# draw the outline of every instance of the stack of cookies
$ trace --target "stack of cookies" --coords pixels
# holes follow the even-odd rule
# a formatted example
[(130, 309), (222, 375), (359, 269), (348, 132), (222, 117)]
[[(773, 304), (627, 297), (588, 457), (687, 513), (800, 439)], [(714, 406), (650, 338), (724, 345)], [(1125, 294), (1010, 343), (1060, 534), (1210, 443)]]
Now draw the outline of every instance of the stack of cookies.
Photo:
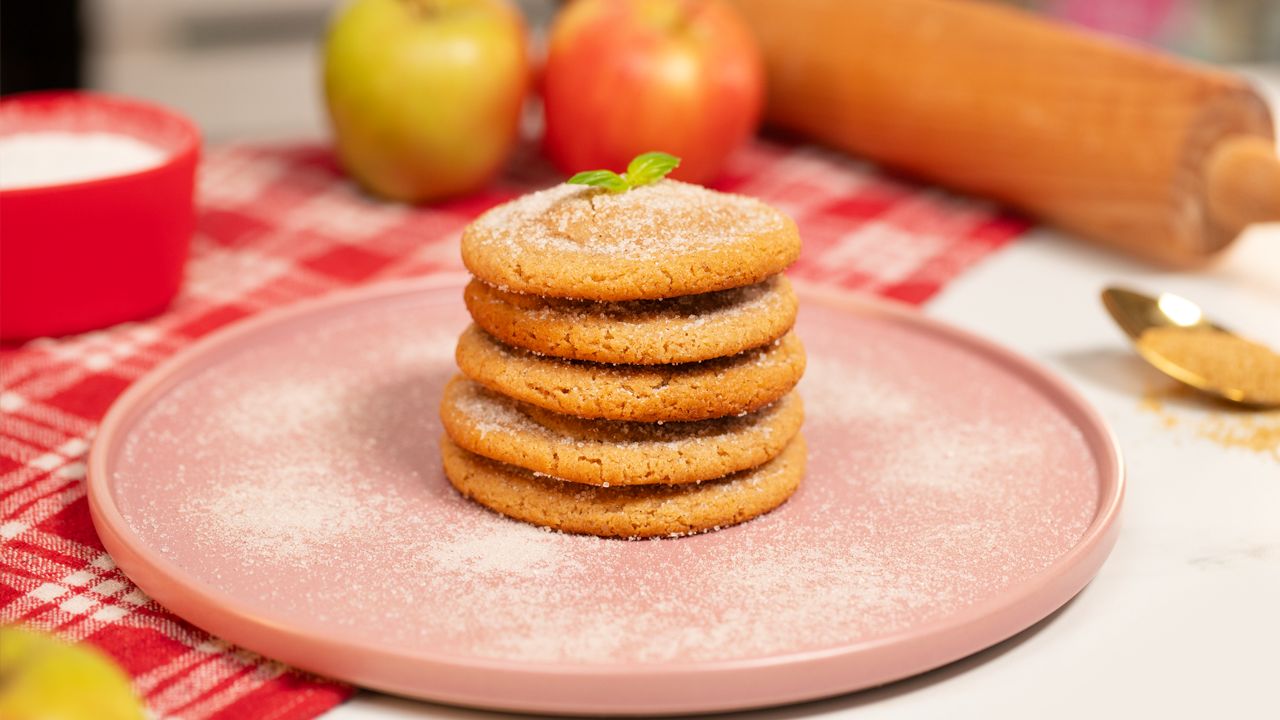
[(805, 464), (801, 402), (793, 390), (805, 367), (804, 350), (792, 331), (798, 303), (782, 271), (799, 255), (800, 239), (791, 219), (757, 200), (669, 180), (617, 192), (566, 184), (520, 198), (487, 212), (463, 232), (462, 259), (474, 276), (464, 295), (474, 323), (460, 337), (456, 357), (462, 373), (447, 385), (442, 404), (444, 466), (451, 483), (465, 496), (509, 517), (565, 531), (616, 537), (647, 537), (689, 534), (739, 523), (780, 506), (797, 489)]

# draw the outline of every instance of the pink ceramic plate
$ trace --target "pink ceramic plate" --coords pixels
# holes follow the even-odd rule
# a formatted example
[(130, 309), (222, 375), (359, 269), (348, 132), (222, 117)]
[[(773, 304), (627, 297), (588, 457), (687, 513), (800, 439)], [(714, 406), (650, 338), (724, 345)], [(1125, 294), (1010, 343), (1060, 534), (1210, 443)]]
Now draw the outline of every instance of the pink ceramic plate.
[(1089, 582), (1113, 545), (1122, 493), (1121, 459), (1103, 422), (1077, 395), (1037, 366), (978, 338), (885, 303), (806, 291), (798, 329), (811, 357), (804, 381), (810, 460), (806, 481), (785, 507), (743, 526), (685, 539), (631, 542), (550, 533), (498, 517), (458, 497), (443, 477), (437, 452), (439, 391), (453, 372), (453, 340), (467, 322), (457, 279), (361, 291), (242, 323), (195, 345), (132, 387), (107, 416), (90, 457), (90, 499), (96, 527), (120, 567), (155, 600), (218, 636), (296, 666), (368, 687), (436, 701), (523, 711), (598, 714), (706, 712), (788, 703), (865, 688), (928, 670), (997, 643), (1053, 612)]

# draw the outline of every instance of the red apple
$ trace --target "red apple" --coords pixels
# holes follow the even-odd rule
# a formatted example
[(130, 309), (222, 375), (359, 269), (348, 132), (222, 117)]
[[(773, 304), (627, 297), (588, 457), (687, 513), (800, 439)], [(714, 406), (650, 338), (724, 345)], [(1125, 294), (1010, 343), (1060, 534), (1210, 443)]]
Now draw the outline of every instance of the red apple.
[(754, 132), (758, 125), (764, 98), (764, 73), (760, 52), (750, 31), (733, 8), (721, 0), (575, 0), (560, 13), (551, 29), (542, 86), (546, 120), (545, 147), (552, 161), (565, 173), (594, 169), (622, 170), (631, 158), (646, 151), (662, 151), (679, 156), (683, 161), (672, 177), (702, 184), (717, 176), (729, 154)]
[(354, 179), (375, 194), (408, 202), (429, 201), (477, 189), (500, 168), (517, 139), (519, 118), (529, 79), (523, 18), (506, 0), (354, 0), (335, 17), (326, 42), (324, 75), (327, 104), (341, 163)]

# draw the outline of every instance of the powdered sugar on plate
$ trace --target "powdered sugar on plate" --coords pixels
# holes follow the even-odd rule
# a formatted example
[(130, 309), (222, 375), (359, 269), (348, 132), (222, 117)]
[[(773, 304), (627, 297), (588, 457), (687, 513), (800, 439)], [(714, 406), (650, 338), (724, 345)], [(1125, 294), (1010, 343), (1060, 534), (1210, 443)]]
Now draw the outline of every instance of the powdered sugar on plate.
[(392, 651), (531, 663), (680, 663), (757, 658), (873, 641), (952, 616), (977, 603), (990, 602), (1040, 574), (1076, 544), (1098, 509), (1099, 465), (1077, 427), (1042, 390), (985, 357), (905, 324), (806, 304), (797, 329), (808, 348), (811, 372), (802, 385), (808, 410), (809, 471), (798, 493), (781, 509), (738, 527), (677, 540), (625, 542), (549, 532), (499, 517), (456, 495), (443, 476), (438, 453), (440, 392), (453, 373), (453, 341), (468, 321), (455, 289), (422, 292), (416, 299), (360, 304), (243, 339), (232, 351), (192, 368), (131, 425), (113, 471), (113, 494), (132, 530), (187, 577), (272, 622), (340, 642), (375, 643)]
[(434, 567), (441, 571), (466, 574), (479, 577), (489, 575), (501, 577), (540, 576), (566, 572), (570, 567), (559, 547), (559, 541), (552, 532), (516, 522), (499, 522), (471, 532), (446, 533), (446, 538), (427, 543), (423, 551)]
[[(268, 467), (230, 463), (223, 477), (225, 484), (192, 496), (178, 508), (189, 519), (197, 541), (209, 547), (235, 546), (246, 563), (273, 562), (283, 558), (302, 565), (324, 562), (328, 545), (338, 538), (356, 537), (376, 530), (380, 511), (386, 509), (387, 500), (370, 487), (335, 481), (333, 463), (322, 460), (298, 458), (291, 463)], [(287, 512), (282, 512), (281, 502), (287, 502)], [(267, 498), (278, 501), (272, 504), (261, 502)]]
[(907, 388), (899, 387), (893, 379), (872, 371), (859, 362), (859, 356), (875, 350), (862, 347), (853, 357), (809, 356), (799, 390), (804, 398), (808, 415), (828, 422), (841, 423), (902, 421), (910, 418), (918, 409), (918, 397)]

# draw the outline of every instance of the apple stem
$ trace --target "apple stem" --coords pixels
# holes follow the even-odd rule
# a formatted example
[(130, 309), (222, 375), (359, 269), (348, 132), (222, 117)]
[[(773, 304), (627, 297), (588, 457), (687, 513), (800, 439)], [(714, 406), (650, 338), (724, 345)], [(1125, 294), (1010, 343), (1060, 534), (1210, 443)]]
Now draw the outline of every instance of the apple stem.
[(438, 17), (444, 13), (444, 6), (446, 3), (441, 0), (401, 0), (402, 3), (409, 7), (411, 11), (420, 17), (430, 19)]

